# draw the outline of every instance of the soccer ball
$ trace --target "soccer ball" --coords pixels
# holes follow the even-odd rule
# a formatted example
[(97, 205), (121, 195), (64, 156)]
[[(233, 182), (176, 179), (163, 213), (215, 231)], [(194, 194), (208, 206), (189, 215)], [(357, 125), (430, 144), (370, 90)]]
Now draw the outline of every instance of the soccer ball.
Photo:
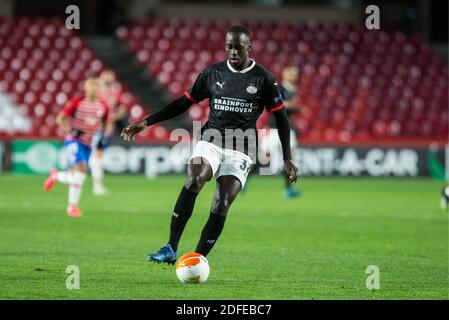
[(176, 264), (176, 273), (179, 280), (184, 283), (202, 283), (206, 281), (209, 275), (210, 270), (208, 262), (206, 258), (202, 255), (198, 253), (193, 252), (191, 253), (186, 253), (180, 258)]

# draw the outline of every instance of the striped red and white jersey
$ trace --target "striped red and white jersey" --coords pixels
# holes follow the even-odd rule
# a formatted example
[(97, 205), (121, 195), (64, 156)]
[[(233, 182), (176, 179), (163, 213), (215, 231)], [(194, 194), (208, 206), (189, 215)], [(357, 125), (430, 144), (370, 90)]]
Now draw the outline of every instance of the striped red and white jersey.
[(71, 99), (69, 104), (64, 107), (61, 112), (67, 117), (69, 118), (69, 123), (71, 131), (76, 130), (83, 132), (77, 139), (86, 144), (91, 145), (92, 138), (95, 133), (103, 129), (103, 125), (108, 119), (110, 114), (108, 104), (102, 99), (98, 99), (94, 101), (90, 101), (83, 97)]
[(115, 128), (116, 123), (115, 118), (116, 120), (116, 115), (119, 111), (119, 107), (121, 106), (121, 102), (123, 91), (120, 85), (116, 83), (110, 87), (101, 89), (99, 96), (106, 102), (109, 108), (110, 118), (109, 125), (107, 129), (106, 135), (113, 135)]
[(100, 91), (99, 95), (100, 99), (103, 99), (108, 105), (110, 109), (110, 112), (115, 112), (118, 107), (120, 106), (122, 97), (123, 91), (120, 85), (118, 84), (113, 84), (111, 87), (107, 88), (103, 87)]

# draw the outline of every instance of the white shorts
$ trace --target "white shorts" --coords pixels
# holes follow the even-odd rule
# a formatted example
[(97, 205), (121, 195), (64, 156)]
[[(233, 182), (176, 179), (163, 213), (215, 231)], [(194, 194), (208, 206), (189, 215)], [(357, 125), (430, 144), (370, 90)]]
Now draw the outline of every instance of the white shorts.
[(221, 148), (212, 143), (204, 141), (198, 141), (196, 144), (190, 159), (201, 157), (206, 159), (212, 167), (213, 175), (217, 177), (229, 175), (236, 177), (240, 181), (243, 189), (246, 182), (252, 162), (251, 158), (247, 155), (241, 152), (229, 149)]

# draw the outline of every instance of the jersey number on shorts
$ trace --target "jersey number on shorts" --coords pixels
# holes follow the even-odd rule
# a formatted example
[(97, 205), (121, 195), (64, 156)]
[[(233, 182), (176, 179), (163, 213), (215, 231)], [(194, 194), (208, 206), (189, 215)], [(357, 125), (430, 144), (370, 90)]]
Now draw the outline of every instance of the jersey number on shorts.
[(243, 160), (242, 164), (240, 165), (240, 169), (245, 172), (245, 175), (247, 175), (249, 171), (250, 167), (248, 164), (248, 161), (247, 160)]

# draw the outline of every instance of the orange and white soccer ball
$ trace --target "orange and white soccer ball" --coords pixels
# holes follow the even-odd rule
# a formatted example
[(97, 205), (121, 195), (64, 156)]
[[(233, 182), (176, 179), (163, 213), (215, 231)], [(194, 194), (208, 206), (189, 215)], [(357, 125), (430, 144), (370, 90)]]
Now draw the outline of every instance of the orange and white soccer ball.
[(209, 275), (210, 270), (208, 260), (202, 255), (198, 253), (192, 252), (191, 253), (187, 253), (182, 256), (181, 257), (176, 264), (176, 273), (179, 280), (184, 283), (202, 283), (206, 281)]

